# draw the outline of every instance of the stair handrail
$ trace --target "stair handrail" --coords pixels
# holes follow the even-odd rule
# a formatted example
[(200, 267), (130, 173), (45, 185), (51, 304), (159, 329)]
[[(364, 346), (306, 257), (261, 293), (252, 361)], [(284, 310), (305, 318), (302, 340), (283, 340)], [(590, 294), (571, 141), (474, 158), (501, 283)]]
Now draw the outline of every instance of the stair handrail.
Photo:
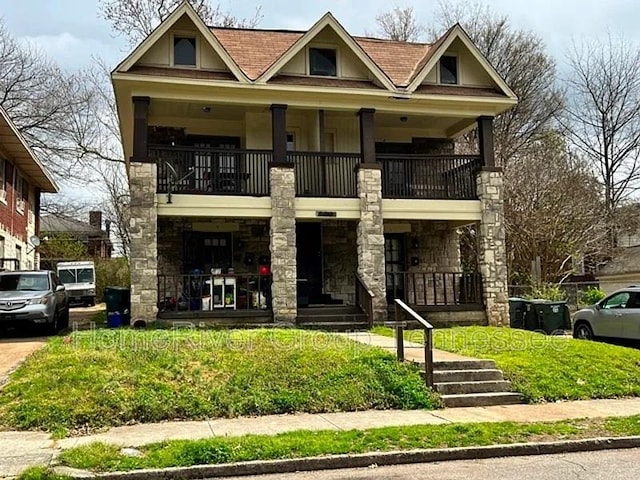
[(404, 324), (400, 318), (400, 314), (407, 315), (413, 320), (418, 322), (424, 332), (424, 347), (425, 369), (425, 380), (427, 387), (433, 387), (434, 383), (433, 364), (433, 337), (432, 332), (434, 328), (431, 324), (403, 301), (399, 299), (395, 299), (395, 316), (396, 338), (397, 356), (399, 361), (404, 361)]
[(355, 277), (355, 281), (356, 305), (362, 309), (367, 316), (367, 320), (370, 328), (373, 327), (373, 300), (376, 296), (366, 284), (360, 275), (356, 272)]

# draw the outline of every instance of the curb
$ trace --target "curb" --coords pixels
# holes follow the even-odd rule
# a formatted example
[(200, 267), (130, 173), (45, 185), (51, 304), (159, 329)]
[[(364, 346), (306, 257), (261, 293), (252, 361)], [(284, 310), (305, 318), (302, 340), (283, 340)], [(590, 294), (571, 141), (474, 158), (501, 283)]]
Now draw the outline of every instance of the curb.
[(581, 440), (484, 446), (387, 452), (277, 460), (243, 462), (234, 464), (206, 465), (161, 469), (138, 470), (127, 472), (92, 474), (75, 470), (60, 468), (58, 473), (65, 473), (75, 479), (118, 480), (146, 480), (150, 479), (171, 480), (191, 480), (207, 478), (292, 473), (302, 471), (312, 471), (353, 468), (365, 468), (373, 465), (378, 466), (439, 462), (459, 460), (473, 460), (490, 458), (553, 454), (635, 448), (640, 447), (640, 435), (630, 437), (607, 437)]

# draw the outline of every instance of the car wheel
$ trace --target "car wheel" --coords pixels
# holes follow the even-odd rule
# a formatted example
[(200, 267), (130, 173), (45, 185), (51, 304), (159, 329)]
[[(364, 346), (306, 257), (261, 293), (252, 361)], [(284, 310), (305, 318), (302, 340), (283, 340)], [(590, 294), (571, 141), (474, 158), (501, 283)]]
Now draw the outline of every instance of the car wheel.
[(53, 320), (51, 323), (47, 323), (46, 326), (47, 332), (51, 335), (55, 335), (58, 333), (59, 329), (59, 318), (57, 312), (54, 316)]
[(592, 340), (594, 336), (591, 328), (588, 324), (584, 323), (579, 323), (574, 329), (574, 335), (573, 333), (574, 338), (579, 339), (588, 340)]
[(63, 313), (60, 319), (58, 327), (62, 330), (67, 329), (69, 326), (69, 310), (70, 309), (66, 308)]

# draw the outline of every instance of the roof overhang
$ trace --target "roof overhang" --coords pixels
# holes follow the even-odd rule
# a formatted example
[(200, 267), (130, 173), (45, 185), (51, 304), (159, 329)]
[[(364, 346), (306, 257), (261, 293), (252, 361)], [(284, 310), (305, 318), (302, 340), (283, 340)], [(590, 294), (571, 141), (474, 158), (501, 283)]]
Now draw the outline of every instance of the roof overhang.
[(26, 177), (36, 186), (40, 188), (42, 192), (49, 193), (57, 193), (59, 189), (53, 177), (47, 169), (40, 161), (25, 140), (13, 122), (2, 108), (0, 108), (0, 147)]

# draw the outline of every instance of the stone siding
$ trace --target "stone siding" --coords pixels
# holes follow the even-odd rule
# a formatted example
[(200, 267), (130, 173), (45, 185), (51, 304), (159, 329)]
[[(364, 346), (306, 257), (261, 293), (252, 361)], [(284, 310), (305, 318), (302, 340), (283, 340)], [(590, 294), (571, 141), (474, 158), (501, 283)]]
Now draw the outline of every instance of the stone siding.
[(332, 298), (341, 300), (346, 304), (353, 305), (355, 301), (355, 274), (357, 267), (356, 223), (352, 221), (326, 220), (323, 224), (324, 291), (326, 294), (330, 294)]
[(158, 283), (157, 210), (156, 200), (157, 178), (156, 165), (152, 163), (132, 163), (129, 168), (129, 180), (131, 196), (130, 209), (130, 255), (131, 277), (131, 313), (132, 323), (141, 320), (145, 322), (155, 321), (157, 313)]
[[(415, 221), (410, 223), (411, 227), (411, 233), (407, 234), (407, 272), (412, 273), (461, 273), (459, 236), (456, 229), (447, 222), (441, 221)], [(459, 295), (459, 285), (454, 285), (449, 275), (444, 281), (442, 276), (435, 276), (435, 293), (434, 289), (434, 277), (430, 275), (422, 275), (414, 276), (410, 275), (406, 284), (409, 301), (417, 305), (432, 305), (436, 303), (443, 303), (445, 298), (450, 302)], [(418, 261), (418, 265), (412, 265), (415, 257)]]
[(484, 170), (479, 174), (477, 179), (478, 193), (482, 208), (482, 216), (478, 231), (479, 251), (479, 268), (483, 278), (483, 293), (487, 316), (488, 324), (495, 326), (509, 326), (508, 277), (506, 257), (504, 215), (503, 184), (503, 175), (501, 171), (491, 170)]
[(270, 167), (270, 183), (272, 214), (270, 225), (270, 246), (272, 278), (272, 299), (274, 322), (281, 322), (294, 323), (297, 316), (297, 282), (296, 241), (295, 200), (295, 176), (293, 168), (285, 167)]
[(386, 284), (385, 275), (385, 251), (384, 228), (382, 212), (382, 187), (381, 170), (374, 168), (360, 168), (357, 173), (358, 194), (360, 201), (360, 220), (357, 227), (357, 244), (358, 272), (362, 279), (375, 296), (374, 301), (374, 322), (384, 322), (387, 317)]

